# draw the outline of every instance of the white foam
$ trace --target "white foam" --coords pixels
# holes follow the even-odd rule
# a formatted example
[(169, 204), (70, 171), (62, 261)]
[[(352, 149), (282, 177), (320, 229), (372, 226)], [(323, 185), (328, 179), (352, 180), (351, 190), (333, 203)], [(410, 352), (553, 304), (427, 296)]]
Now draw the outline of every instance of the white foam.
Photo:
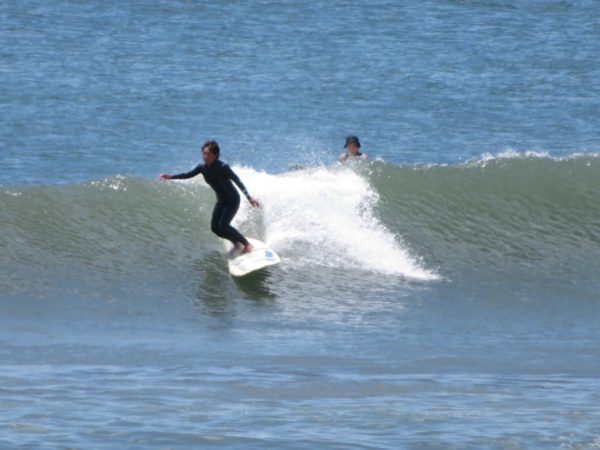
[(95, 180), (90, 182), (90, 186), (98, 187), (102, 189), (111, 189), (117, 191), (127, 191), (127, 177), (120, 175), (116, 175), (111, 177), (100, 180)]
[[(262, 202), (265, 233), (264, 239), (285, 258), (285, 252), (293, 256), (294, 264), (307, 264), (367, 270), (419, 279), (437, 279), (436, 274), (423, 268), (407, 251), (399, 238), (387, 229), (373, 213), (379, 196), (365, 178), (348, 167), (339, 166), (331, 168), (323, 167), (300, 170), (274, 175), (243, 167), (234, 167), (251, 194)], [(244, 202), (236, 219), (236, 223), (242, 223), (248, 218), (249, 211), (248, 202)]]
[(469, 167), (473, 166), (478, 167), (485, 167), (489, 164), (497, 161), (508, 160), (546, 159), (554, 159), (550, 153), (545, 151), (536, 151), (532, 150), (526, 151), (518, 151), (510, 148), (494, 153), (487, 152), (482, 154), (477, 158), (465, 161), (462, 165)]
[(479, 162), (487, 162), (502, 159), (512, 159), (545, 158), (549, 158), (551, 157), (549, 153), (544, 151), (518, 151), (509, 148), (495, 154), (487, 153), (482, 154), (478, 161)]
[(532, 150), (524, 151), (519, 151), (509, 148), (495, 154), (489, 153), (485, 153), (480, 156), (480, 158), (474, 161), (476, 163), (484, 163), (497, 160), (508, 159), (549, 159), (557, 161), (565, 161), (583, 158), (596, 158), (600, 157), (600, 153), (596, 152), (577, 152), (565, 155), (558, 155), (560, 156), (553, 155), (546, 151), (536, 151)]

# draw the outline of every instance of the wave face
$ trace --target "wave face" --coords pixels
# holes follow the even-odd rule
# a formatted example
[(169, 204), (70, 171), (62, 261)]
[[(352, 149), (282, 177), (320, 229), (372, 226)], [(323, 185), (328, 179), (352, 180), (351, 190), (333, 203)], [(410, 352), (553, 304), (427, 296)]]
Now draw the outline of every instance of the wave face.
[(477, 161), (456, 165), (434, 165), (411, 167), (396, 167), (380, 163), (373, 169), (372, 181), (382, 199), (381, 212), (385, 224), (405, 238), (408, 245), (444, 274), (454, 279), (465, 278), (475, 280), (483, 274), (496, 276), (500, 279), (543, 279), (567, 283), (596, 280), (600, 261), (600, 157), (596, 154), (554, 159), (540, 154), (508, 152), (495, 157), (487, 156)]
[[(283, 257), (282, 269), (306, 277), (330, 269), (346, 272), (424, 281), (439, 280), (477, 282), (483, 279), (502, 281), (524, 280), (533, 283), (584, 284), (591, 289), (598, 288), (597, 271), (600, 264), (600, 156), (582, 155), (559, 159), (527, 154), (507, 154), (462, 164), (401, 167), (377, 161), (371, 163), (302, 168), (275, 175), (243, 167), (235, 168), (254, 196), (261, 200), (264, 208), (254, 210), (244, 203), (234, 222), (245, 234), (267, 240)], [(208, 259), (218, 264), (211, 255), (222, 253), (224, 245), (208, 230), (214, 195), (201, 179), (179, 182), (163, 182), (117, 176), (104, 180), (65, 186), (1, 187), (2, 231), (0, 238), (0, 258), (3, 266), (2, 287), (7, 292), (47, 289), (48, 285), (83, 286), (117, 278), (139, 288), (140, 279), (149, 290), (159, 283), (172, 290)]]
[(70, 286), (75, 289), (90, 285), (96, 287), (116, 278), (126, 281), (177, 279), (176, 274), (192, 261), (206, 253), (207, 245), (193, 245), (198, 241), (205, 241), (202, 231), (208, 224), (202, 213), (210, 198), (209, 193), (151, 181), (121, 177), (113, 177), (105, 180), (66, 186), (43, 186), (25, 189), (3, 188), (1, 196), (3, 231), (0, 243), (2, 264), (8, 268), (6, 287), (8, 291), (33, 290), (42, 294), (50, 286)]

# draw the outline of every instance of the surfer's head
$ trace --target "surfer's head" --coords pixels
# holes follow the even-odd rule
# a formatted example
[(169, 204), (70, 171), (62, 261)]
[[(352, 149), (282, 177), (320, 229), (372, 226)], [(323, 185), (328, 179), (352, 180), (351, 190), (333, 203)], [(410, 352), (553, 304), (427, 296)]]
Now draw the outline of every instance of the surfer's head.
[(202, 149), (202, 153), (203, 161), (208, 165), (212, 164), (213, 162), (219, 158), (220, 153), (220, 149), (218, 143), (214, 140), (208, 140), (203, 144)]
[(361, 146), (360, 143), (358, 136), (351, 135), (346, 137), (346, 141), (344, 147), (346, 150), (348, 154), (353, 156), (357, 154)]

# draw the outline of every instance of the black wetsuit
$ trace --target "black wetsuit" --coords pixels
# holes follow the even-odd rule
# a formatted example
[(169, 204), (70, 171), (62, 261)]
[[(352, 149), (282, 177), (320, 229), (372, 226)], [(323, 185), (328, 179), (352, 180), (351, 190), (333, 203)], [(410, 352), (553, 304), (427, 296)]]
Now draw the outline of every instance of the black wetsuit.
[(217, 197), (217, 202), (213, 210), (211, 222), (211, 230), (220, 237), (227, 239), (234, 244), (239, 242), (246, 246), (248, 243), (247, 239), (233, 227), (230, 224), (239, 208), (240, 202), (240, 196), (233, 184), (232, 181), (236, 184), (249, 200), (251, 198), (242, 182), (239, 178), (228, 165), (219, 160), (215, 160), (211, 165), (200, 164), (189, 172), (173, 175), (170, 179), (187, 179), (202, 173), (205, 180), (212, 188), (215, 192)]

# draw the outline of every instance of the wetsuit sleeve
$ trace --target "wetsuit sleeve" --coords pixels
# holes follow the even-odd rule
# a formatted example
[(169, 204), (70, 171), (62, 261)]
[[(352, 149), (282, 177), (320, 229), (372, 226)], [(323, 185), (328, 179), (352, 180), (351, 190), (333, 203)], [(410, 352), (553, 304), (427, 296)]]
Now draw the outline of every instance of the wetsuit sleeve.
[(203, 169), (204, 165), (200, 164), (190, 171), (185, 173), (182, 173), (171, 176), (171, 179), (186, 179), (191, 178), (201, 173)]
[(246, 188), (242, 182), (232, 169), (227, 164), (225, 170), (227, 175), (239, 188), (244, 194), (249, 201), (251, 198)]

